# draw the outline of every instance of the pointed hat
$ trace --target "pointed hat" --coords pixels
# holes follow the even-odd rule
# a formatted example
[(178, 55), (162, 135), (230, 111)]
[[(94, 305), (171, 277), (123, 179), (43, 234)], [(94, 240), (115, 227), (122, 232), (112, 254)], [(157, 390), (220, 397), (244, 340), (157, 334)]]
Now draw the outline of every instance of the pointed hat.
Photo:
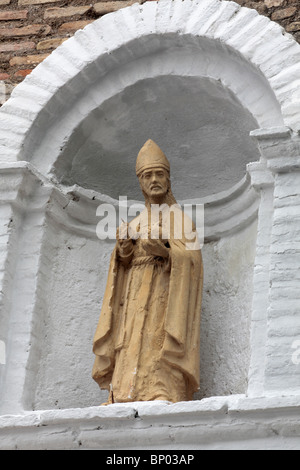
[(138, 155), (136, 163), (136, 173), (138, 177), (145, 169), (156, 168), (165, 168), (169, 173), (170, 169), (170, 165), (165, 155), (159, 147), (153, 140), (149, 139), (144, 145), (141, 149)]

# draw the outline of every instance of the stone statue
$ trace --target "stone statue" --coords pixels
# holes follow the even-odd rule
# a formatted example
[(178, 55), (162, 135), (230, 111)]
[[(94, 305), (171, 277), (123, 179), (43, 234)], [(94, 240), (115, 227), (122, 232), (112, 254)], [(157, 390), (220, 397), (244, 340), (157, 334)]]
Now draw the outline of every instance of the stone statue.
[[(106, 289), (99, 321), (94, 338), (93, 351), (96, 356), (92, 376), (101, 388), (109, 390), (109, 396), (107, 404), (119, 402), (163, 400), (174, 402), (191, 400), (194, 392), (199, 389), (200, 312), (201, 306), (203, 273), (201, 252), (198, 246), (194, 249), (187, 249), (187, 240), (191, 240), (190, 233), (187, 239), (185, 230), (179, 237), (174, 235), (177, 222), (177, 229), (186, 218), (177, 204), (171, 191), (169, 175), (171, 166), (161, 149), (149, 139), (137, 155), (136, 171), (145, 199), (145, 209), (129, 224), (123, 223), (117, 231), (117, 241), (111, 259)], [(152, 207), (172, 208), (171, 224), (164, 224), (161, 210), (158, 222), (153, 220)], [(192, 234), (194, 238), (196, 232), (193, 227)]]

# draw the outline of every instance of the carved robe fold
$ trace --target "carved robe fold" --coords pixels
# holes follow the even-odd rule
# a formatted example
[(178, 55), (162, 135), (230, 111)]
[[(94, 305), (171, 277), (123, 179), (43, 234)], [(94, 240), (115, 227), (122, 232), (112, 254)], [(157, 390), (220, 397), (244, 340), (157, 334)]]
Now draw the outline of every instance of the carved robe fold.
[(140, 239), (136, 240), (129, 261), (121, 258), (116, 246), (112, 254), (106, 288), (100, 317), (94, 338), (93, 352), (96, 356), (92, 376), (101, 388), (110, 390), (110, 402), (146, 401), (160, 399), (174, 402), (192, 399), (193, 393), (199, 389), (200, 312), (201, 308), (203, 273), (201, 250), (187, 250), (184, 240), (174, 238), (170, 236), (168, 241), (169, 251), (169, 258), (162, 258), (155, 256), (148, 256)]

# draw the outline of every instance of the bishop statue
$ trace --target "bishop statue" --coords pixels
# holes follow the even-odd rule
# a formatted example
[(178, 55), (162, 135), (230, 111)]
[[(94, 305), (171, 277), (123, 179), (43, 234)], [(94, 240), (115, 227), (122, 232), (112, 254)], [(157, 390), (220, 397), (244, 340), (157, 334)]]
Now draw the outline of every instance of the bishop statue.
[[(171, 402), (191, 400), (200, 386), (200, 316), (202, 295), (203, 269), (201, 251), (199, 245), (190, 246), (191, 236), (198, 237), (194, 226), (187, 232), (183, 226), (188, 220), (173, 196), (170, 183), (170, 164), (165, 155), (155, 142), (148, 140), (139, 152), (136, 163), (136, 172), (145, 200), (145, 209), (128, 224), (123, 223), (117, 231), (115, 247), (111, 256), (108, 278), (98, 325), (94, 336), (93, 349), (95, 360), (92, 375), (101, 388), (109, 391), (107, 404), (138, 401), (164, 400)], [(169, 214), (168, 222), (164, 214)], [(158, 207), (159, 217), (154, 216), (157, 212)]]

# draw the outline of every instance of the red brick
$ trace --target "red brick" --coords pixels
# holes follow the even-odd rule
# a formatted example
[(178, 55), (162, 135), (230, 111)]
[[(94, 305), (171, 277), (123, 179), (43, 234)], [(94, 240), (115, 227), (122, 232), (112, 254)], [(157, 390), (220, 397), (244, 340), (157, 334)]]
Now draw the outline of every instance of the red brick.
[(30, 74), (31, 73), (33, 69), (23, 69), (25, 70), (20, 70), (15, 73), (14, 76), (17, 77), (23, 77), (23, 78)]
[(292, 23), (286, 27), (286, 31), (290, 32), (299, 31), (300, 31), (300, 21)]
[(94, 4), (93, 8), (96, 13), (100, 15), (102, 15), (119, 10), (119, 9), (124, 8), (133, 4), (136, 3), (136, 0), (132, 0), (126, 1), (118, 0), (120, 1), (111, 1), (99, 2), (95, 4)]
[(17, 37), (29, 35), (36, 35), (40, 33), (44, 34), (45, 35), (49, 34), (51, 30), (51, 27), (47, 25), (29, 25), (24, 27), (16, 28), (1, 28), (0, 31), (0, 38), (3, 37)]
[(264, 0), (267, 7), (269, 8), (281, 6), (284, 2), (286, 0)]
[(68, 22), (63, 24), (59, 27), (58, 31), (61, 33), (73, 33), (80, 29), (82, 29), (87, 25), (91, 23), (96, 20), (78, 20), (80, 21)]
[(9, 74), (5, 73), (0, 73), (0, 80), (5, 80), (9, 79), (10, 75), (9, 77)]
[(49, 49), (55, 49), (68, 39), (69, 38), (52, 38), (50, 39), (46, 39), (43, 41), (38, 42), (36, 47), (37, 51), (45, 51)]
[(70, 17), (78, 15), (82, 15), (88, 12), (92, 7), (89, 5), (87, 6), (70, 7), (60, 8), (50, 8), (45, 11), (44, 18), (47, 19), (57, 19)]
[(50, 54), (39, 54), (37, 55), (28, 55), (20, 57), (21, 56), (13, 57), (9, 62), (11, 66), (19, 65), (36, 65), (43, 61)]
[(296, 7), (290, 7), (288, 8), (277, 10), (273, 13), (272, 12), (271, 19), (274, 20), (278, 20), (288, 18), (292, 16), (296, 13), (297, 9)]
[(48, 3), (54, 3), (62, 1), (60, 0), (18, 0), (18, 5), (22, 6), (25, 5), (39, 5)]
[(33, 42), (22, 42), (20, 43), (4, 43), (0, 44), (0, 53), (3, 52), (7, 52), (24, 51), (31, 50), (35, 48), (35, 43)]
[(8, 10), (10, 11), (6, 11), (0, 12), (0, 21), (3, 20), (8, 21), (6, 20), (11, 20), (26, 19), (28, 14), (28, 10), (21, 10), (17, 11)]
[(42, 41), (38, 42), (37, 46), (36, 47), (37, 50), (47, 50), (52, 49), (52, 50), (56, 48), (69, 38), (49, 38), (51, 39), (46, 39)]

